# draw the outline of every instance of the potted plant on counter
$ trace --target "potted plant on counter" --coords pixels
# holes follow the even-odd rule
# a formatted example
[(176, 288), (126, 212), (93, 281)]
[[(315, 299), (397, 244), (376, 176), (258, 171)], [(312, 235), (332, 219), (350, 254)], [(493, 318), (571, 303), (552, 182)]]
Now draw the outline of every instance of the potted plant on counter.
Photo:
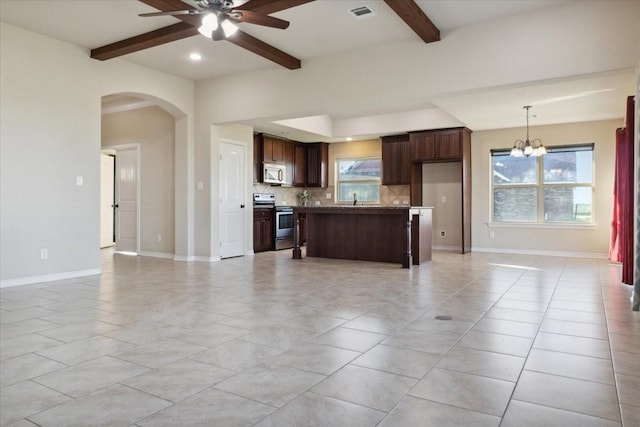
[(303, 192), (298, 195), (300, 205), (303, 206), (308, 206), (309, 201), (312, 199), (312, 196), (306, 188)]

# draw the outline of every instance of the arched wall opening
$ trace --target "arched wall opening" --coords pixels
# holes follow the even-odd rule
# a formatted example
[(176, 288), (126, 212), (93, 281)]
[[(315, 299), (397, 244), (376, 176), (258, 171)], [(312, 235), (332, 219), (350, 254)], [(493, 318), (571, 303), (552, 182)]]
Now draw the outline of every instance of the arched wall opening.
[[(111, 149), (137, 152), (138, 159), (137, 182), (137, 214), (134, 229), (137, 233), (137, 247), (130, 251), (143, 255), (182, 260), (192, 260), (193, 235), (192, 202), (190, 179), (191, 171), (188, 138), (187, 114), (175, 105), (156, 96), (135, 92), (120, 92), (102, 96), (101, 150)], [(113, 209), (118, 218), (117, 209)]]

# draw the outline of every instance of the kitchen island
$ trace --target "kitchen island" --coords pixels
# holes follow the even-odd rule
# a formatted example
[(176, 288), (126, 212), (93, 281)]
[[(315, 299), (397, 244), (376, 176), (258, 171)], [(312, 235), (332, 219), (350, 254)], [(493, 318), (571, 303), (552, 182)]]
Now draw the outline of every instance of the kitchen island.
[(293, 259), (302, 259), (301, 242), (301, 221), (304, 217), (306, 233), (306, 255), (310, 257), (319, 257), (397, 263), (406, 268), (431, 260), (432, 232), (432, 207), (406, 207), (396, 206), (392, 207), (368, 206), (315, 206), (313, 207), (294, 207), (294, 240)]

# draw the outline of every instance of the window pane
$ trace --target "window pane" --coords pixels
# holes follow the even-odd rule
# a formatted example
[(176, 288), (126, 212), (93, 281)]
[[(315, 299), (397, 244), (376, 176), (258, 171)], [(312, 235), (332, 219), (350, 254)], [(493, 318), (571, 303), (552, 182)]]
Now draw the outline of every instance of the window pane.
[(544, 188), (544, 195), (545, 222), (569, 222), (590, 223), (592, 220), (592, 187), (565, 187), (556, 186)]
[(544, 183), (592, 183), (592, 176), (593, 170), (592, 165), (593, 151), (579, 151), (573, 152), (570, 151), (566, 152), (551, 152), (544, 156)]
[(380, 177), (380, 159), (366, 159), (362, 160), (338, 160), (339, 181), (346, 180), (350, 181), (359, 180), (372, 180)]
[(518, 158), (507, 155), (494, 155), (492, 157), (493, 185), (533, 184), (537, 183), (537, 175), (536, 158), (528, 158), (522, 157)]
[(380, 198), (380, 187), (379, 183), (373, 183), (341, 182), (338, 187), (339, 195), (339, 202), (353, 202), (354, 198), (354, 193), (358, 202), (379, 202)]
[(494, 188), (493, 193), (493, 221), (536, 222), (536, 217), (537, 205), (536, 188), (510, 188), (498, 189)]

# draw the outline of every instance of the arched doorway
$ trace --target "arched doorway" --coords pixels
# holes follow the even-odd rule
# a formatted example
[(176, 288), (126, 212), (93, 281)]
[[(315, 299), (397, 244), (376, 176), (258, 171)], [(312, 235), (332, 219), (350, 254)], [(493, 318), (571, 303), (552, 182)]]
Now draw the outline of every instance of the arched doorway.
[(184, 123), (186, 116), (175, 106), (155, 97), (138, 93), (120, 93), (102, 96), (101, 151), (115, 155), (113, 208), (115, 228), (116, 250), (135, 253), (141, 255), (183, 260), (189, 259), (190, 235), (189, 230), (192, 226), (183, 212), (189, 211), (188, 196), (189, 189), (184, 186), (191, 171), (187, 157), (180, 155), (186, 151), (187, 132)]

